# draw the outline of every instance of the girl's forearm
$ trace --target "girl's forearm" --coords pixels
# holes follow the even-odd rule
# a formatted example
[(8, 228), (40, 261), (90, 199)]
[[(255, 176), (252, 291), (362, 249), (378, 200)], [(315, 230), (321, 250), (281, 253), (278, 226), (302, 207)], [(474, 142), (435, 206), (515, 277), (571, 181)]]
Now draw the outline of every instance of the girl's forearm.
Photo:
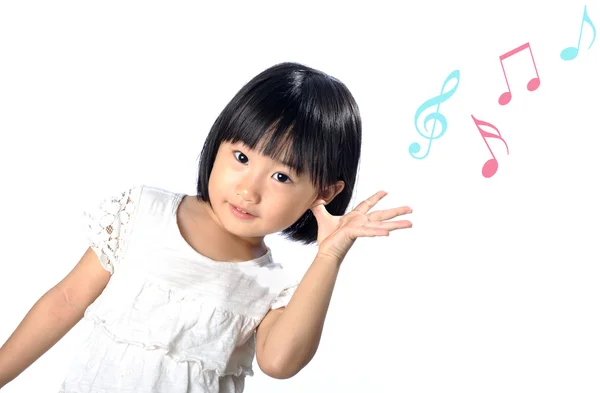
[(83, 316), (83, 310), (75, 310), (69, 305), (61, 291), (54, 286), (38, 300), (24, 318), (13, 333), (0, 349), (0, 388), (14, 379), (45, 353), (63, 337)]
[(308, 269), (287, 306), (270, 330), (265, 342), (265, 352), (270, 352), (274, 364), (280, 373), (289, 377), (293, 376), (309, 363), (317, 351), (330, 301), (341, 263), (339, 259), (318, 255)]

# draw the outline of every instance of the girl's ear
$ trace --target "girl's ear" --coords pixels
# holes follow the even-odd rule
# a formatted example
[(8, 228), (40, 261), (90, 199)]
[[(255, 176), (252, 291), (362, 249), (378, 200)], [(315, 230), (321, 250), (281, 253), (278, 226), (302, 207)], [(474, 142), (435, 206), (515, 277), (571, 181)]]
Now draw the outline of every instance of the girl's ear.
[(320, 192), (310, 208), (312, 208), (318, 205), (326, 205), (332, 201), (344, 188), (345, 184), (343, 181), (338, 181), (335, 185), (331, 185), (324, 190)]

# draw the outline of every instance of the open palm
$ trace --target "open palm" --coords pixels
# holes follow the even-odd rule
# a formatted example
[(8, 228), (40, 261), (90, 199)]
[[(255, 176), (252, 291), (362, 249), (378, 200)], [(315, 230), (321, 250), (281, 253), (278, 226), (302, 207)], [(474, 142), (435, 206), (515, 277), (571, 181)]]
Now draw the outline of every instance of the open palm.
[(408, 220), (388, 221), (392, 218), (412, 212), (412, 209), (406, 206), (370, 212), (377, 202), (388, 194), (384, 191), (380, 191), (362, 202), (350, 212), (342, 216), (333, 216), (328, 212), (323, 204), (317, 205), (311, 209), (318, 223), (318, 230), (317, 241), (319, 248), (318, 254), (339, 259), (341, 261), (354, 243), (358, 237), (388, 236), (392, 230), (412, 227), (412, 223)]

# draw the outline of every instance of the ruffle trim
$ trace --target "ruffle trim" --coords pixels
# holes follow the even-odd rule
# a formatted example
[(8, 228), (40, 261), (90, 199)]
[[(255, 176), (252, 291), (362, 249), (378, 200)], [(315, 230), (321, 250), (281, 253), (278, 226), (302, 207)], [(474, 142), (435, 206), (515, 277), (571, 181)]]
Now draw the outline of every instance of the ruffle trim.
[(207, 367), (206, 363), (200, 358), (196, 356), (173, 351), (166, 345), (160, 342), (146, 343), (120, 337), (111, 332), (106, 326), (103, 320), (94, 315), (86, 315), (85, 319), (94, 323), (94, 327), (102, 330), (102, 333), (106, 334), (115, 343), (131, 345), (147, 350), (160, 351), (165, 355), (178, 362), (193, 362), (198, 364), (201, 373), (215, 373), (218, 377), (229, 376), (238, 377), (242, 375), (247, 376), (253, 376), (254, 372), (251, 366), (237, 365), (235, 372), (226, 372), (220, 369)]
[(300, 282), (296, 281), (289, 285), (282, 290), (279, 295), (275, 298), (271, 304), (271, 309), (275, 309), (287, 306), (292, 297), (296, 290)]

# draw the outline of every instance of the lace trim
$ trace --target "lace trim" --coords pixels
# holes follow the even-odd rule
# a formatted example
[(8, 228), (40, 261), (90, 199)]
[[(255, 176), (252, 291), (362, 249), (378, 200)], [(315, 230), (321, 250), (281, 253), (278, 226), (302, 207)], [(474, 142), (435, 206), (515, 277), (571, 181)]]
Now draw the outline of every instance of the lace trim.
[(91, 213), (84, 211), (83, 214), (86, 220), (88, 235), (90, 246), (97, 253), (104, 268), (113, 274), (115, 265), (119, 262), (126, 248), (128, 236), (131, 229), (131, 224), (136, 205), (137, 200), (134, 195), (138, 190), (137, 186), (114, 196), (108, 197), (102, 201), (98, 208)]

